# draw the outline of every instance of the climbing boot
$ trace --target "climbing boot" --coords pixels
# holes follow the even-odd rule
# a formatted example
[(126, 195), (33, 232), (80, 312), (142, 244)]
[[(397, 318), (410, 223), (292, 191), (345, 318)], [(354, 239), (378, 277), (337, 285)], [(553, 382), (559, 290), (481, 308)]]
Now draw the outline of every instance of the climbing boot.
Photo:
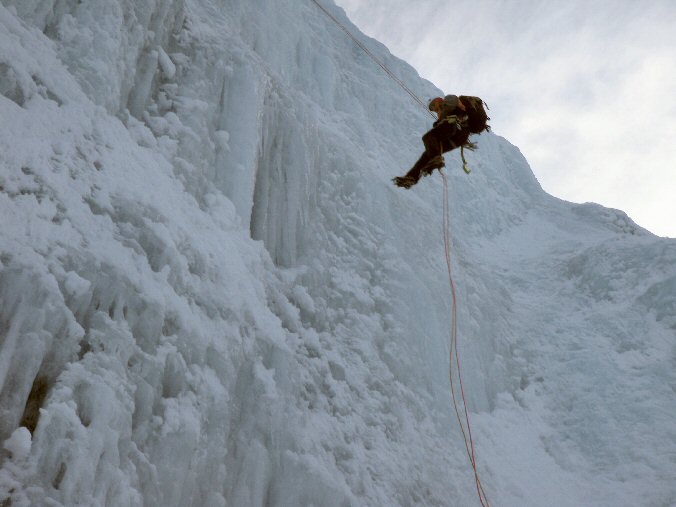
[(404, 176), (400, 177), (396, 177), (392, 179), (395, 185), (404, 188), (408, 189), (417, 183), (417, 181), (415, 178), (408, 176)]

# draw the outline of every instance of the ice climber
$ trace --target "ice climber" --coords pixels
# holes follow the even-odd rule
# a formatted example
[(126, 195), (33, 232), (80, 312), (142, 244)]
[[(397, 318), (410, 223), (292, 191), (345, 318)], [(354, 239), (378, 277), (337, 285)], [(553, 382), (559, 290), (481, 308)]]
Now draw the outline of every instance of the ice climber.
[(487, 122), (488, 118), (484, 109), (482, 100), (478, 97), (466, 96), (447, 95), (443, 97), (436, 97), (429, 102), (429, 110), (437, 114), (438, 119), (434, 123), (433, 128), (423, 135), (422, 139), (425, 150), (419, 159), (405, 175), (393, 179), (395, 185), (408, 189), (419, 181), (422, 176), (430, 175), (434, 170), (444, 167), (444, 159), (442, 154), (460, 147), (474, 148), (468, 139), (471, 134), (481, 132), (489, 129)]

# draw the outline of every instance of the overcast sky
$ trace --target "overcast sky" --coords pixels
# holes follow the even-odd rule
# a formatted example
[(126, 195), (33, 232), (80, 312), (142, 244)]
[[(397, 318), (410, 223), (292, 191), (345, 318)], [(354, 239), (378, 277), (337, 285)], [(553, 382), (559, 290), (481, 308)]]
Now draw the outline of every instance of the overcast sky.
[(335, 0), (364, 33), (378, 39), (446, 93), (479, 95), (490, 105), (493, 130), (520, 148), (546, 192), (573, 202), (592, 201), (627, 212), (634, 221), (658, 235), (676, 237), (676, 25), (676, 0)]

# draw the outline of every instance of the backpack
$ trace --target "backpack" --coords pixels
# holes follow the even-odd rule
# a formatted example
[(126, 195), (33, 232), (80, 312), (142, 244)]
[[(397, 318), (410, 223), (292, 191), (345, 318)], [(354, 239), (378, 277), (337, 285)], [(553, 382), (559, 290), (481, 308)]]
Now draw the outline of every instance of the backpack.
[(486, 123), (490, 119), (487, 114), (484, 107), (485, 104), (481, 98), (473, 96), (461, 96), (458, 97), (464, 106), (465, 106), (468, 117), (468, 130), (474, 134), (479, 134), (485, 130), (490, 132), (490, 126)]

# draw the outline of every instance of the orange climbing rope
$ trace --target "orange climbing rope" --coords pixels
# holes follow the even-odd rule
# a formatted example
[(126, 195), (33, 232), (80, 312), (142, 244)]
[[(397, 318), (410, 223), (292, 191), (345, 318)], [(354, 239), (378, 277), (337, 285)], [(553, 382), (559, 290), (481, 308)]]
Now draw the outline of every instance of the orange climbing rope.
[[(443, 226), (445, 255), (452, 298), (450, 354), (450, 363), (449, 376), (453, 403), (458, 423), (462, 433), (469, 460), (473, 469), (477, 492), (480, 501), (483, 507), (489, 507), (488, 499), (481, 483), (477, 467), (475, 450), (465, 395), (457, 343), (457, 294), (452, 269), (450, 235), (450, 212), (448, 192), (448, 183), (445, 173), (440, 169), (443, 182), (444, 195), (443, 218)], [(454, 381), (453, 366), (454, 361), (457, 367), (457, 373), (464, 412), (464, 416), (467, 429), (466, 431), (461, 418), (456, 395), (456, 390)]]
[[(455, 284), (452, 271), (450, 238), (450, 216), (447, 177), (441, 168), (440, 173), (443, 180), (444, 195), (443, 220), (445, 252), (452, 298), (452, 316), (450, 347), (450, 367), (449, 374), (451, 391), (456, 417), (462, 433), (468, 457), (474, 473), (477, 493), (482, 507), (490, 507), (486, 494), (481, 483), (477, 466), (475, 450), (461, 373), (460, 360), (457, 345), (457, 297)], [(383, 63), (334, 16), (316, 0), (310, 0), (321, 10), (363, 50), (380, 68), (418, 103), (436, 119), (435, 115), (417, 95)], [(464, 412), (464, 425), (460, 412), (454, 380), (454, 364), (455, 362)]]

